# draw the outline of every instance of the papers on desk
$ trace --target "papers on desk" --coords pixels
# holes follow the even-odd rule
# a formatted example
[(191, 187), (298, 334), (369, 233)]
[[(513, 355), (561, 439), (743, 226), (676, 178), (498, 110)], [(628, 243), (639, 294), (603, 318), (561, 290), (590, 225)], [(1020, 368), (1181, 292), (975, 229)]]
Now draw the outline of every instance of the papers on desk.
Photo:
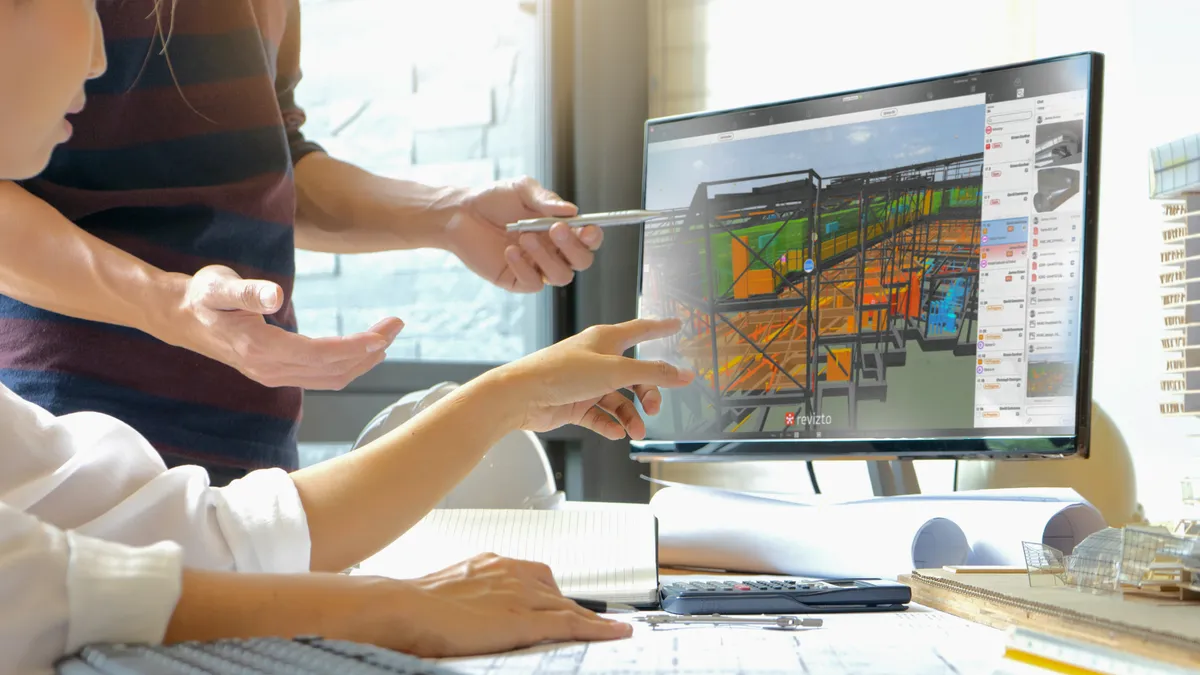
[(919, 568), (965, 563), (969, 546), (962, 531), (950, 521), (902, 513), (892, 514), (871, 505), (813, 506), (724, 491), (678, 487), (669, 487), (656, 493), (650, 504), (659, 520), (659, 560), (663, 566), (683, 566), (821, 577), (890, 577)]
[(961, 564), (1024, 566), (1022, 541), (1040, 541), (1068, 553), (1086, 536), (1106, 526), (1098, 511), (1071, 490), (985, 490), (936, 495), (891, 497), (849, 502), (759, 495), (714, 488), (672, 485), (657, 492), (650, 504), (659, 521), (659, 560), (665, 566), (683, 566), (820, 577), (893, 577), (919, 569)]
[(585, 644), (547, 645), (497, 656), (442, 660), (443, 665), (469, 675), (597, 675), (601, 674), (740, 675), (820, 673), (824, 675), (931, 675), (991, 672), (1002, 659), (1005, 637), (1001, 631), (917, 606), (902, 613), (823, 615), (824, 627), (810, 629), (784, 630), (747, 627), (690, 625), (653, 628), (636, 620), (637, 615), (618, 615), (614, 617), (634, 623), (634, 637), (619, 641)]
[(966, 565), (1025, 566), (1022, 542), (1040, 542), (1068, 554), (1087, 536), (1106, 527), (1106, 523), (1099, 511), (1073, 490), (1061, 488), (1031, 488), (966, 491), (941, 495), (920, 495), (879, 498), (862, 502), (895, 511), (906, 511), (917, 516), (945, 516), (961, 528), (971, 548)]
[(641, 605), (658, 602), (658, 587), (655, 520), (645, 505), (626, 508), (572, 508), (561, 510), (474, 509), (443, 509), (435, 510), (389, 547), (362, 563), (354, 573), (403, 579), (424, 576), (485, 552), (512, 558), (540, 562), (549, 565), (562, 592), (571, 597)]

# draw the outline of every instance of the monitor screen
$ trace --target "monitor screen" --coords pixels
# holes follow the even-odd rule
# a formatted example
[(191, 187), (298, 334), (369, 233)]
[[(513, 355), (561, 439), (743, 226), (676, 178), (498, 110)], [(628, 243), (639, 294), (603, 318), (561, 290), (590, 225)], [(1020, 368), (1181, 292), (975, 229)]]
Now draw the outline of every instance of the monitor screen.
[(1083, 54), (940, 78), (755, 107), (651, 120), (645, 129), (644, 208), (665, 213), (643, 225), (638, 310), (642, 317), (680, 317), (685, 327), (678, 336), (640, 346), (639, 358), (668, 360), (697, 372), (690, 387), (665, 393), (660, 413), (647, 418), (647, 440), (635, 444), (636, 452), (733, 454), (886, 454), (890, 456), (964, 456), (982, 453), (1069, 454), (1083, 453), (1090, 405), (1090, 362), (1101, 55)]

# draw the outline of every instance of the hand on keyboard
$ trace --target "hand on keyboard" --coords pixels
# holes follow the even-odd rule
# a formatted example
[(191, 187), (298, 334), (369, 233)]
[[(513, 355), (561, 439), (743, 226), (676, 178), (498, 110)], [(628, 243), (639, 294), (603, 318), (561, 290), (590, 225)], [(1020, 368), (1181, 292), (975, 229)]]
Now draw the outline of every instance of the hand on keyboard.
[(604, 619), (562, 596), (546, 565), (483, 555), (417, 580), (404, 582), (412, 592), (394, 596), (383, 596), (366, 610), (364, 618), (371, 617), (364, 627), (370, 634), (350, 638), (429, 658), (472, 655), (500, 652), (550, 641), (589, 641), (617, 639), (629, 636), (632, 629), (628, 624)]

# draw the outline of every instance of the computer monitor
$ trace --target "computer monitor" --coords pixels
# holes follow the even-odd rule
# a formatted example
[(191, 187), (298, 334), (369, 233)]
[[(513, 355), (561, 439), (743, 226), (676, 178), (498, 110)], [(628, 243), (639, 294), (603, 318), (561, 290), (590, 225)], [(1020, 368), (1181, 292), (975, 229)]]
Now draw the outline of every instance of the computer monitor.
[(645, 127), (643, 207), (665, 213), (643, 225), (639, 287), (639, 316), (682, 318), (682, 334), (639, 347), (638, 358), (671, 360), (698, 373), (690, 387), (666, 392), (659, 414), (647, 417), (647, 439), (633, 444), (634, 459), (884, 458), (1086, 456), (1088, 441), (1103, 56), (1087, 53), (813, 98), (650, 120)]

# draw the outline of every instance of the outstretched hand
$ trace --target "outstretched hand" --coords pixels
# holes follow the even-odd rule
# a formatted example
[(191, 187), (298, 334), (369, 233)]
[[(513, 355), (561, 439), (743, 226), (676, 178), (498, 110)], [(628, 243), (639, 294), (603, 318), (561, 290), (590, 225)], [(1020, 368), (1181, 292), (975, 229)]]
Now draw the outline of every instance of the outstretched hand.
[(622, 394), (620, 390), (629, 390), (636, 396), (646, 414), (657, 414), (661, 401), (660, 388), (676, 388), (688, 385), (694, 378), (694, 374), (663, 361), (642, 361), (621, 356), (631, 347), (647, 341), (669, 337), (681, 331), (681, 323), (678, 319), (660, 320), (640, 319), (616, 325), (594, 326), (570, 338), (503, 367), (499, 371), (516, 385), (527, 406), (521, 428), (537, 432), (547, 431), (569, 424), (583, 426), (613, 440), (624, 438), (626, 434), (635, 439), (645, 438), (645, 424), (631, 399)]
[(283, 291), (276, 283), (244, 279), (228, 267), (214, 265), (202, 269), (189, 280), (181, 306), (182, 318), (174, 328), (171, 342), (229, 365), (248, 377), (268, 387), (293, 386), (316, 390), (338, 390), (385, 359), (385, 351), (404, 327), (398, 318), (384, 319), (365, 332), (343, 337), (308, 338), (267, 323), (264, 317), (276, 313), (283, 305)]
[(603, 240), (601, 228), (591, 225), (574, 229), (563, 222), (557, 223), (547, 232), (514, 234), (507, 233), (506, 225), (523, 219), (546, 217), (568, 218), (577, 214), (577, 208), (530, 178), (503, 182), (467, 196), (463, 207), (446, 226), (446, 247), (463, 261), (469, 269), (500, 288), (519, 293), (539, 292), (545, 285), (564, 286), (572, 281), (576, 272), (589, 268)]

